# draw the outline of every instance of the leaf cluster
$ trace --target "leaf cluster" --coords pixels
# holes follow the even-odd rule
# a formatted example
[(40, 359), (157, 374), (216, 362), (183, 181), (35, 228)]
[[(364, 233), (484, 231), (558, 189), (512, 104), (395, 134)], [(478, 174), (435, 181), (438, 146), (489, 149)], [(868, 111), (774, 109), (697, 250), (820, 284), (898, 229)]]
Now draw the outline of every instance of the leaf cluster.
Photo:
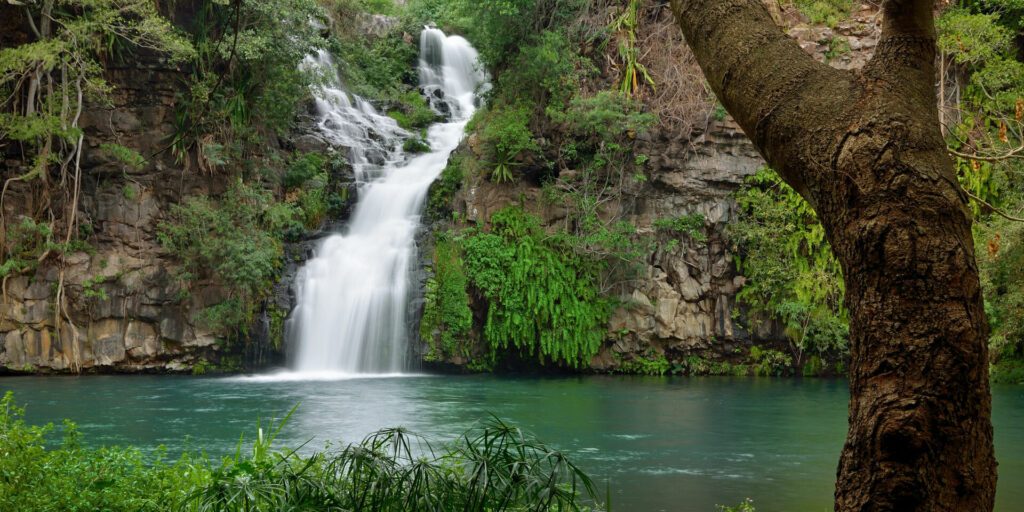
[(516, 350), (524, 355), (536, 357), (541, 363), (550, 362), (576, 367), (587, 362), (600, 349), (611, 308), (610, 301), (602, 296), (596, 284), (600, 263), (575, 253), (565, 236), (549, 235), (541, 228), (539, 219), (516, 207), (509, 207), (493, 214), (490, 232), (475, 231), (463, 237), (464, 267), (472, 285), (487, 300), (488, 308), (483, 337), (492, 349), (492, 357), (501, 351)]

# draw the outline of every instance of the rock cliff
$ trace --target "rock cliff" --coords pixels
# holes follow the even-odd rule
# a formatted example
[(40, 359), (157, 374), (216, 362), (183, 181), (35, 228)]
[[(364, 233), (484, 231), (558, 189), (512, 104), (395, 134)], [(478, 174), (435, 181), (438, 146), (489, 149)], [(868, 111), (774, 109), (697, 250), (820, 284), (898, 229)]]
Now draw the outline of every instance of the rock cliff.
[[(657, 244), (645, 257), (641, 277), (620, 288), (619, 303), (609, 322), (606, 341), (599, 354), (590, 361), (591, 371), (621, 371), (635, 361), (665, 358), (671, 364), (681, 364), (693, 356), (716, 361), (745, 362), (754, 344), (786, 350), (788, 344), (780, 326), (773, 322), (750, 320), (735, 299), (745, 280), (735, 268), (734, 253), (726, 229), (737, 213), (734, 195), (745, 179), (764, 165), (763, 159), (735, 123), (722, 111), (711, 110), (702, 121), (681, 133), (676, 127), (659, 125), (638, 137), (634, 153), (646, 155), (646, 181), (626, 185), (621, 200), (609, 208), (636, 227), (638, 235), (654, 235)], [(779, 20), (807, 52), (837, 68), (857, 69), (869, 59), (878, 38), (878, 14), (875, 7), (865, 4), (849, 19), (832, 28), (808, 25), (792, 7), (779, 10)], [(523, 181), (514, 185), (495, 183), (480, 174), (468, 176), (452, 202), (453, 210), (470, 224), (487, 221), (494, 212), (514, 203), (539, 216), (549, 227), (564, 218), (564, 212), (542, 200), (542, 190), (537, 186)], [(677, 236), (660, 232), (654, 226), (659, 218), (697, 214), (704, 218), (703, 237)], [(476, 146), (472, 137), (462, 151), (473, 152)], [(648, 26), (643, 29), (652, 33), (660, 28)], [(663, 17), (647, 23), (667, 23)], [(462, 365), (464, 360), (447, 362)], [(478, 310), (477, 321), (484, 316)]]

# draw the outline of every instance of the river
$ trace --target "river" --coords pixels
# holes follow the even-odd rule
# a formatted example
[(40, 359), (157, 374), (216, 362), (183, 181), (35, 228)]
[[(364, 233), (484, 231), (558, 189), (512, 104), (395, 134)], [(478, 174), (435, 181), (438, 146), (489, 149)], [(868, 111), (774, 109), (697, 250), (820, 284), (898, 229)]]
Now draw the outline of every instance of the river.
[[(327, 442), (352, 442), (381, 427), (403, 426), (436, 440), (450, 439), (492, 413), (537, 435), (542, 441), (570, 453), (574, 460), (611, 491), (614, 511), (714, 511), (717, 504), (734, 504), (750, 496), (759, 511), (830, 511), (835, 469), (845, 433), (847, 392), (846, 381), (807, 379), (625, 377), (506, 378), (490, 376), (416, 376), (319, 381), (264, 378), (148, 376), (82, 376), (0, 378), (0, 391), (14, 390), (17, 402), (27, 405), (27, 420), (32, 423), (58, 422), (64, 417), (78, 422), (88, 444), (133, 444), (150, 451), (163, 444), (173, 453), (186, 449), (205, 449), (213, 455), (231, 452), (243, 432), (250, 439), (258, 418), (277, 418), (298, 403), (300, 407), (283, 432), (281, 445), (321, 447)], [(1024, 386), (997, 386), (993, 388), (996, 453), (1001, 465), (996, 511), (1013, 512), (1024, 508)]]

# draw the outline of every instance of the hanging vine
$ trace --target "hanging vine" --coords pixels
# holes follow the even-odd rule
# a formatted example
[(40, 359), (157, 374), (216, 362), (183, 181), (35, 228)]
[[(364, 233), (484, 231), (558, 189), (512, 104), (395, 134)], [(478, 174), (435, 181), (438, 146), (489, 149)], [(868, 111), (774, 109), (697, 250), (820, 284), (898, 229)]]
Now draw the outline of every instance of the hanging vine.
[[(80, 124), (85, 105), (108, 105), (111, 86), (104, 78), (104, 61), (113, 57), (117, 48), (145, 48), (165, 53), (174, 61), (191, 55), (191, 47), (157, 11), (153, 3), (147, 0), (45, 0), (26, 3), (21, 10), (32, 37), (26, 44), (0, 49), (0, 151), (16, 155), (22, 164), (5, 170), (0, 195), (0, 250), (3, 256), (0, 274), (3, 280), (3, 300), (7, 301), (7, 282), (10, 277), (30, 271), (49, 259), (56, 259), (59, 275), (55, 292), (54, 323), (58, 337), (65, 323), (71, 332), (72, 369), (77, 370), (78, 331), (68, 314), (64, 286), (65, 254), (84, 248), (79, 236), (78, 210), (82, 178), (81, 160), (85, 134)], [(27, 208), (14, 218), (9, 218), (6, 201), (12, 188), (21, 188)], [(111, 151), (115, 157), (140, 158), (133, 150), (118, 147)]]

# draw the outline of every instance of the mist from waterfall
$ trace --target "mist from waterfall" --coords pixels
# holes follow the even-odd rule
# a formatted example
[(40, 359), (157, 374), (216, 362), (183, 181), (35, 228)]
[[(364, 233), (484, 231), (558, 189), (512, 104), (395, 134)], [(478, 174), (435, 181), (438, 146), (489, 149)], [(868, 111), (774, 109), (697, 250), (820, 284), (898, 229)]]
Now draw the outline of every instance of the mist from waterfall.
[(487, 83), (475, 50), (463, 37), (448, 36), (435, 28), (425, 28), (421, 35), (420, 84), (433, 109), (447, 116), (449, 121), (432, 125), (425, 136), (431, 151), (417, 155), (405, 155), (401, 148), (403, 140), (411, 136), (391, 119), (376, 112), (370, 103), (345, 91), (328, 53), (308, 57), (304, 64), (328, 76), (328, 83), (315, 92), (320, 132), (334, 144), (348, 148), (359, 186), (358, 201), (346, 230), (326, 237), (299, 273), (296, 282), (297, 305), (289, 322), (289, 338), (297, 346), (290, 368), (300, 376), (329, 378), (357, 374), (397, 374), (408, 369), (411, 277), (416, 257), (415, 236), (427, 190), (446, 165), (449, 156), (463, 138), (465, 124), (476, 109), (476, 93)]

